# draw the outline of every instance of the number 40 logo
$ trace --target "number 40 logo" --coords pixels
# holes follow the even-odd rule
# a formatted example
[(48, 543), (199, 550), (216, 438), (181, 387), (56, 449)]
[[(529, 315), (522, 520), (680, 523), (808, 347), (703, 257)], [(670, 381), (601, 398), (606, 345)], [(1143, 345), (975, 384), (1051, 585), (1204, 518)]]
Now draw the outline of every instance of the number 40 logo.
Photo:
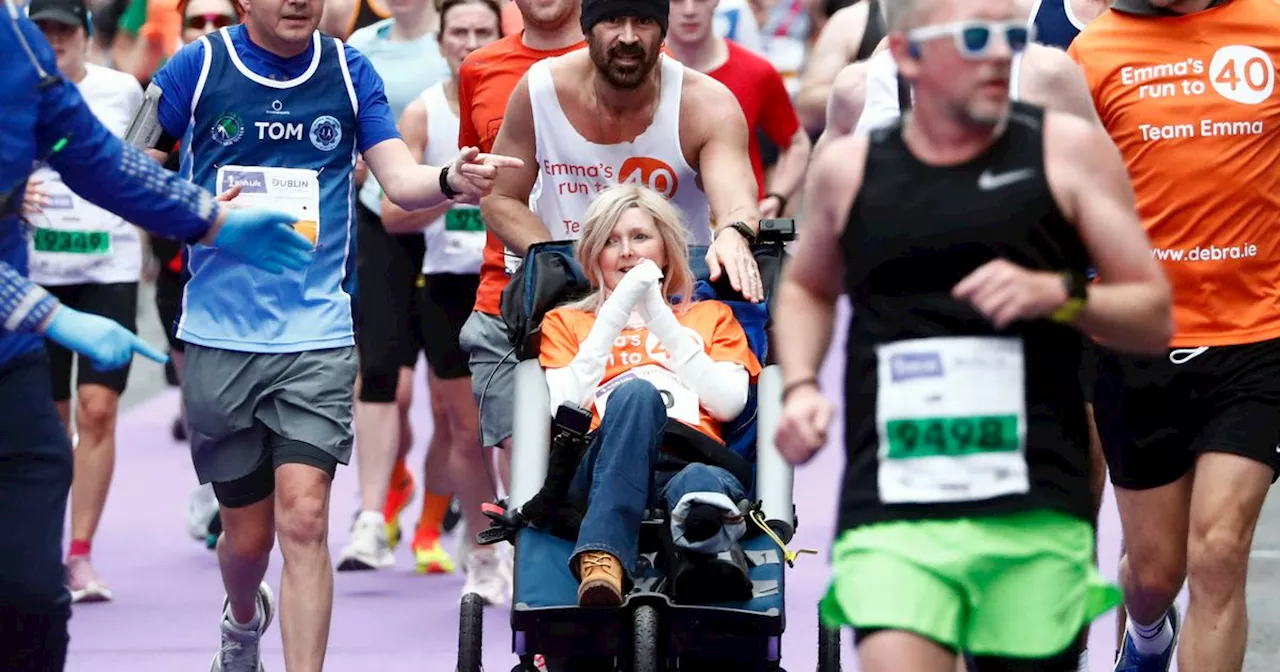
[(1274, 90), (1275, 82), (1275, 68), (1268, 54), (1252, 46), (1233, 45), (1221, 48), (1214, 55), (1209, 70), (1211, 83), (1216, 91), (1225, 98), (1243, 104), (1256, 105), (1268, 99)]

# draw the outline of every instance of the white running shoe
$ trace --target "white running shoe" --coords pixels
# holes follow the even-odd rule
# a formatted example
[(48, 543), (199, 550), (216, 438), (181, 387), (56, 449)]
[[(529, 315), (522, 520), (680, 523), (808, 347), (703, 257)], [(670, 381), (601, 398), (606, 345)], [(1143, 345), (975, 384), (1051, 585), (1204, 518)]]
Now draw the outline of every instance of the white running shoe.
[(497, 549), (489, 547), (471, 549), (466, 555), (465, 566), (466, 578), (461, 595), (476, 594), (489, 605), (503, 605), (511, 600), (511, 585), (510, 572), (505, 566), (506, 562), (503, 555)]
[(273, 619), (275, 605), (273, 592), (267, 583), (263, 582), (259, 587), (257, 601), (257, 626), (250, 630), (243, 629), (234, 624), (231, 614), (229, 601), (224, 599), (223, 615), (221, 621), (221, 647), (210, 668), (210, 672), (266, 672), (261, 659), (260, 641)]
[(198, 486), (192, 492), (189, 498), (187, 514), (187, 530), (192, 539), (203, 543), (207, 541), (210, 525), (219, 512), (218, 503), (211, 483)]
[(360, 514), (352, 529), (350, 541), (341, 552), (337, 571), (354, 571), (383, 569), (393, 567), (396, 561), (388, 541), (385, 522), (380, 512), (371, 513), (365, 512)]

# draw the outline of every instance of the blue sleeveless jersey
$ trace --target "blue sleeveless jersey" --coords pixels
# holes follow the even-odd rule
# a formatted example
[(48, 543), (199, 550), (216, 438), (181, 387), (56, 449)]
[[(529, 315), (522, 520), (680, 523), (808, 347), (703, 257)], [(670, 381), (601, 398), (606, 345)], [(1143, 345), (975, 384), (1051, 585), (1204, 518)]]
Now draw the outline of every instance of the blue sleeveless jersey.
[(199, 244), (189, 249), (190, 279), (186, 286), (177, 337), (202, 346), (249, 352), (282, 353), (350, 346), (355, 342), (350, 276), (354, 273), (354, 167), (358, 152), (359, 104), (342, 42), (315, 33), (310, 64), (302, 74), (290, 80), (265, 78), (248, 69), (236, 52), (229, 28), (204, 37), (203, 65), (192, 101), (191, 123), (184, 144), (183, 173), (206, 190), (218, 194), (224, 185), (215, 184), (220, 166), (244, 167), (226, 176), (241, 186), (242, 194), (264, 193), (269, 176), (257, 167), (305, 169), (319, 174), (319, 226), (314, 258), (307, 268), (273, 276)]
[(1070, 7), (1070, 0), (1038, 0), (1031, 16), (1037, 32), (1036, 42), (1049, 46), (1066, 49), (1084, 28), (1084, 24), (1074, 14)]

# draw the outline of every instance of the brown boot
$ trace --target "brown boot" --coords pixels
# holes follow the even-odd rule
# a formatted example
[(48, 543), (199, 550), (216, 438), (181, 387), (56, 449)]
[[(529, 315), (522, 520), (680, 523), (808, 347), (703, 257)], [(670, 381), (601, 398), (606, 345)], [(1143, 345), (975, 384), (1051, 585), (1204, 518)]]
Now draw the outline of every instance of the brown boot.
[(578, 602), (580, 606), (597, 607), (616, 607), (622, 604), (622, 595), (623, 571), (619, 560), (607, 552), (597, 551), (586, 551), (579, 556), (578, 563), (580, 582), (578, 593)]

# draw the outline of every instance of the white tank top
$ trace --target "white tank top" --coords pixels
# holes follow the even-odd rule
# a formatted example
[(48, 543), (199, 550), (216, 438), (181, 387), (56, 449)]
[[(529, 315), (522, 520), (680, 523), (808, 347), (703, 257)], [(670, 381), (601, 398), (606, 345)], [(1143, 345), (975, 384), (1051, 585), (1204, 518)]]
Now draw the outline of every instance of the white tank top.
[[(551, 58), (535, 63), (529, 70), (529, 87), (536, 139), (536, 157), (539, 164), (538, 178), (530, 197), (530, 208), (543, 222), (554, 240), (575, 240), (579, 237), (586, 211), (598, 191), (617, 183), (639, 183), (650, 187), (667, 197), (679, 210), (693, 243), (705, 245), (711, 241), (710, 212), (705, 194), (697, 183), (697, 174), (684, 158), (679, 135), (680, 110), (684, 68), (678, 61), (664, 55), (660, 57), (661, 77), (660, 99), (651, 125), (632, 142), (609, 145), (593, 143), (582, 137), (565, 116), (556, 93), (551, 71)], [(508, 251), (506, 262), (509, 273), (518, 266), (519, 260)]]
[[(855, 133), (866, 133), (876, 128), (888, 125), (896, 121), (901, 115), (898, 93), (898, 72), (896, 63), (891, 52), (885, 50), (874, 55), (867, 60), (867, 73), (864, 108), (855, 128)], [(1016, 54), (1011, 64), (1010, 81), (1010, 98), (1015, 101), (1019, 100), (1020, 69), (1022, 54)]]
[[(32, 174), (32, 179), (41, 181), (39, 188), (51, 202), (42, 212), (27, 217), (32, 228), (29, 245), (30, 259), (30, 278), (36, 283), (47, 286), (136, 282), (140, 279), (142, 260), (141, 239), (138, 231), (132, 224), (76, 195), (51, 168), (43, 165)], [(76, 86), (96, 118), (116, 136), (122, 137), (142, 100), (142, 90), (136, 79), (124, 73), (87, 63), (85, 77)]]
[[(478, 207), (470, 205), (455, 205), (444, 215), (438, 218), (424, 230), (426, 249), (422, 269), (423, 275), (442, 274), (478, 274), (481, 266), (486, 237), (484, 225)], [(421, 97), (425, 104), (427, 120), (427, 144), (423, 162), (427, 165), (444, 165), (458, 155), (459, 118), (450, 107), (444, 91), (444, 83), (438, 83), (422, 93)]]

